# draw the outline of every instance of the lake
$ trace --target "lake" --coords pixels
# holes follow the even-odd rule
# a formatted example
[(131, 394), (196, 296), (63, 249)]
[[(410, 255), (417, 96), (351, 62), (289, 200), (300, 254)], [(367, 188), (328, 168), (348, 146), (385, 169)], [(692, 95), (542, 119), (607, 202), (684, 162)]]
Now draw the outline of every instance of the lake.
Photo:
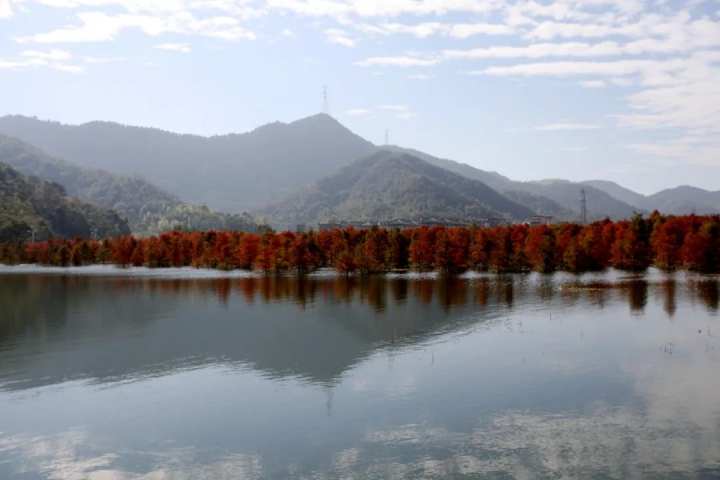
[(718, 278), (680, 274), (669, 276), (653, 271), (644, 276), (590, 275), (477, 276), (468, 278), (387, 277), (349, 278), (331, 276), (259, 278), (132, 274), (35, 272), (7, 269), (0, 276), (0, 479), (213, 479), (618, 478), (720, 478), (720, 294)]

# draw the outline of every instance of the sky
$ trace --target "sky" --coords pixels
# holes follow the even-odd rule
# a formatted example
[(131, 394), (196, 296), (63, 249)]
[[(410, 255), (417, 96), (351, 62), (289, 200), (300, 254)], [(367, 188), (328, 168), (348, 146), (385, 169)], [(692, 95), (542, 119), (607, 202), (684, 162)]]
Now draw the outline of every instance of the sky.
[(500, 173), (519, 180), (551, 178), (612, 180), (646, 194), (685, 183), (720, 191), (720, 0), (75, 0), (0, 0), (0, 114), (22, 114), (74, 124), (98, 119), (205, 135), (248, 131), (269, 122), (295, 120), (323, 111), (323, 87), (327, 85), (329, 113), (349, 128), (378, 145), (389, 131), (390, 142)]

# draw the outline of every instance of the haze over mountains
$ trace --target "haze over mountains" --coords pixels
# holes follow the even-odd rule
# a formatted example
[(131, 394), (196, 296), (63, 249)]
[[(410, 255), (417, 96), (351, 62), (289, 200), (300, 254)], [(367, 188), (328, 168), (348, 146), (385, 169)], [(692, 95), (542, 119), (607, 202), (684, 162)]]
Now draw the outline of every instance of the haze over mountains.
[(470, 179), (436, 166), (409, 154), (390, 151), (380, 151), (370, 156), (358, 160), (334, 174), (321, 180), (304, 191), (264, 210), (269, 217), (285, 222), (314, 223), (343, 221), (380, 222), (407, 220), (421, 223), (430, 219), (461, 222), (480, 222), (491, 217), (501, 217), (509, 221), (526, 219), (534, 215), (534, 211), (509, 199), (479, 181)]
[(664, 213), (680, 215), (687, 214), (715, 214), (720, 213), (720, 191), (709, 191), (696, 187), (685, 185), (663, 190), (654, 194), (646, 196), (625, 188), (613, 182), (596, 180), (584, 182), (608, 193), (638, 208), (650, 211), (656, 209)]
[(236, 215), (214, 212), (205, 207), (187, 204), (175, 197), (139, 177), (129, 177), (112, 174), (102, 170), (81, 167), (68, 162), (51, 157), (39, 149), (16, 139), (0, 135), (0, 160), (24, 174), (34, 176), (61, 185), (67, 190), (68, 194), (105, 209), (113, 210), (127, 220), (133, 232), (142, 234), (157, 233), (175, 228), (210, 229), (247, 229), (253, 227), (253, 219), (248, 215)]
[(46, 239), (51, 236), (74, 237), (109, 237), (131, 233), (127, 223), (114, 212), (85, 203), (68, 196), (63, 187), (55, 183), (43, 181), (35, 177), (27, 177), (0, 161), (0, 242), (21, 239)]
[(260, 127), (248, 133), (208, 137), (176, 134), (156, 129), (133, 127), (107, 122), (95, 122), (74, 126), (17, 116), (0, 117), (0, 133), (17, 138), (42, 149), (50, 155), (70, 161), (80, 166), (99, 169), (122, 175), (139, 176), (190, 203), (205, 204), (214, 209), (230, 212), (239, 212), (260, 207), (315, 181), (358, 158), (373, 153), (374, 145), (354, 134), (327, 115), (316, 115), (288, 124), (277, 122)]
[(516, 181), (499, 174), (410, 149), (393, 146), (376, 146), (360, 137), (326, 114), (319, 114), (289, 123), (271, 123), (247, 133), (207, 137), (177, 134), (156, 129), (125, 126), (109, 122), (93, 122), (76, 126), (18, 116), (0, 117), (0, 141), (0, 160), (25, 173), (61, 184), (72, 195), (118, 213), (129, 220), (133, 232), (152, 233), (184, 225), (194, 229), (246, 229), (253, 221), (246, 216), (220, 214), (210, 209), (234, 213), (250, 210), (276, 224), (309, 223), (331, 221), (376, 221), (398, 219), (436, 219), (473, 221), (480, 218), (501, 217), (513, 221), (522, 221), (535, 214), (548, 215), (559, 221), (580, 219), (580, 190), (586, 191), (589, 219), (626, 218), (635, 213), (658, 209), (664, 213), (718, 213), (720, 194), (692, 187), (680, 187), (645, 196), (609, 181), (570, 182), (566, 180)]

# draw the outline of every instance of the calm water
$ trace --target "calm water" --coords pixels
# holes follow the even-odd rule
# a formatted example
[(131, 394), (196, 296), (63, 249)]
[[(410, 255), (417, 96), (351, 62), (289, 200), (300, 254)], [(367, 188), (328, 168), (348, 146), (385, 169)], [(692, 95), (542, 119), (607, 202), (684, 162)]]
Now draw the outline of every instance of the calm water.
[(0, 275), (0, 479), (182, 479), (381, 478), (716, 478), (720, 476), (720, 296), (717, 278), (652, 275), (648, 278), (543, 276), (461, 279), (393, 279), (289, 278), (175, 279), (16, 273)]

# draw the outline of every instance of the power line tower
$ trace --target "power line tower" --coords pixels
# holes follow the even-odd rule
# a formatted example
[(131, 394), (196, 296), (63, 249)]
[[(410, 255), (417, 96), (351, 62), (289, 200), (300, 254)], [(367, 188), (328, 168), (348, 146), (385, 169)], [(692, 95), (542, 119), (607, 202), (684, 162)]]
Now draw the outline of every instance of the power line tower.
[(328, 92), (328, 88), (325, 84), (325, 86), (323, 86), (323, 113), (329, 115), (329, 107)]
[(387, 147), (390, 143), (390, 134), (389, 129), (386, 129), (385, 132), (385, 136), (384, 143)]
[(580, 190), (580, 204), (581, 220), (582, 224), (587, 224), (587, 201), (586, 192), (584, 188)]

